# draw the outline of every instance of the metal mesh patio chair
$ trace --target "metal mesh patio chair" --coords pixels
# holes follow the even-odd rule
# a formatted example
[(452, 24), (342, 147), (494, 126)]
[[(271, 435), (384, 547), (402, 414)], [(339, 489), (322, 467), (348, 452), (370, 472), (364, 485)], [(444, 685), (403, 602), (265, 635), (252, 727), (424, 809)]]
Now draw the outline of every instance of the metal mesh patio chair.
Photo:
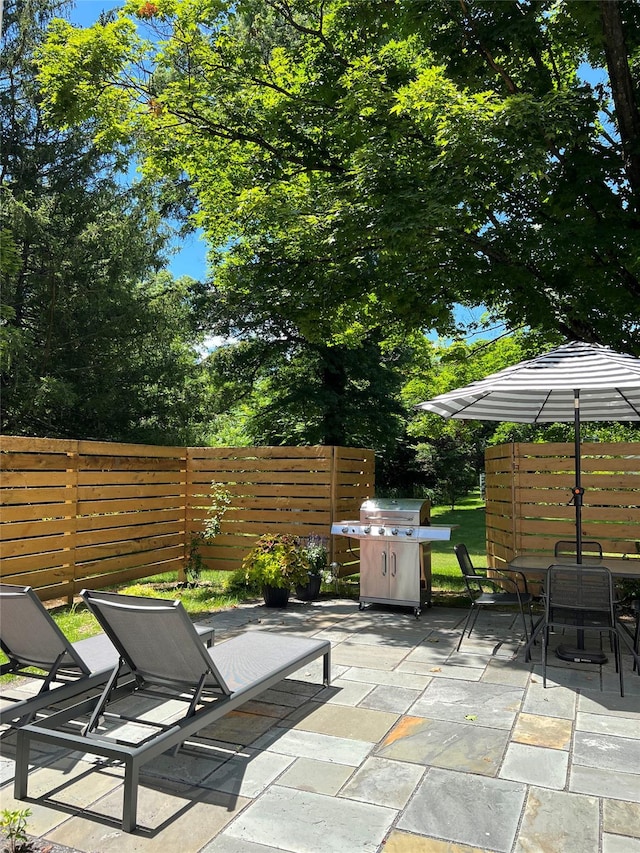
[[(577, 553), (577, 546), (575, 540), (560, 540), (555, 543), (554, 552), (554, 557), (569, 557), (575, 560)], [(594, 541), (583, 541), (581, 549), (582, 558), (596, 558), (601, 561), (603, 555), (602, 545), (598, 542)]]
[[(27, 797), (30, 743), (35, 740), (121, 761), (124, 765), (123, 831), (130, 832), (136, 828), (138, 781), (142, 766), (162, 753), (179, 748), (186, 740), (239, 706), (259, 695), (316, 658), (323, 657), (323, 681), (329, 685), (331, 642), (256, 630), (234, 637), (212, 648), (205, 648), (181, 603), (108, 593), (82, 591), (82, 596), (118, 650), (120, 659), (99, 699), (88, 699), (18, 730), (14, 794), (18, 800)], [(127, 667), (134, 677), (126, 683), (115, 686), (122, 667)]]
[(610, 572), (605, 566), (597, 567), (576, 565), (551, 565), (547, 571), (545, 586), (545, 615), (541, 632), (542, 640), (542, 656), (543, 686), (546, 686), (546, 675), (549, 633), (558, 630), (574, 629), (579, 635), (594, 634), (599, 637), (601, 650), (603, 635), (609, 636), (620, 683), (620, 694), (624, 697), (624, 688), (620, 641), (621, 635), (616, 622), (615, 603), (612, 577)]
[(495, 570), (496, 577), (487, 577), (483, 570), (479, 571), (473, 565), (465, 544), (458, 544), (453, 547), (463, 576), (468, 595), (471, 599), (471, 606), (464, 624), (457, 646), (458, 651), (467, 630), (470, 637), (481, 609), (486, 608), (517, 607), (521, 616), (526, 643), (528, 643), (529, 635), (525, 615), (525, 606), (528, 611), (531, 629), (533, 633), (533, 619), (532, 604), (535, 598), (529, 592), (525, 575), (520, 571), (508, 569)]

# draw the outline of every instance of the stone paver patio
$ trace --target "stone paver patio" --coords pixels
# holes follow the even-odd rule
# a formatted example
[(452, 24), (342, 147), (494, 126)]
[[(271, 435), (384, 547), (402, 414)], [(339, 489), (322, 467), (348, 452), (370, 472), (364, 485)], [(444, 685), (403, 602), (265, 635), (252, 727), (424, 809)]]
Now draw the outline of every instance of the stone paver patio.
[(373, 607), (359, 612), (357, 601), (335, 600), (301, 604), (293, 601), (285, 611), (250, 605), (213, 615), (217, 642), (244, 630), (276, 630), (332, 640), (333, 684), (322, 688), (320, 660), (200, 735), (198, 748), (160, 757), (146, 766), (139, 790), (138, 831), (127, 835), (119, 828), (122, 803), (121, 768), (89, 756), (50, 749), (34, 750), (28, 802), (14, 801), (12, 784), (15, 737), (11, 732), (0, 741), (0, 809), (32, 809), (27, 830), (45, 845), (62, 845), (83, 853), (174, 853), (320, 853), (471, 853), (477, 851), (513, 853), (640, 853), (640, 679), (625, 656), (625, 697), (621, 699), (612, 661), (603, 666), (563, 663), (550, 654), (547, 689), (543, 689), (537, 646), (532, 664), (525, 664), (514, 614), (481, 614), (474, 636), (454, 651), (465, 610), (436, 607), (424, 610), (418, 621), (408, 609)]

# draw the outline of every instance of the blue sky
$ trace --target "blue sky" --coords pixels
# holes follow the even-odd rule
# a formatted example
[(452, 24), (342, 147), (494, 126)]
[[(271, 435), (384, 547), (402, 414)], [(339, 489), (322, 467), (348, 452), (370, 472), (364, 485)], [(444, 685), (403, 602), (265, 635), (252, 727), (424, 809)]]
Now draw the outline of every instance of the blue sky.
[[(193, 234), (179, 240), (175, 247), (178, 251), (171, 259), (169, 269), (175, 277), (188, 275), (200, 280), (206, 279), (206, 259), (207, 247), (199, 234)], [(69, 17), (70, 21), (84, 27), (91, 26), (98, 18), (102, 12), (116, 9), (123, 5), (122, 0), (76, 0), (75, 7), (70, 10)]]

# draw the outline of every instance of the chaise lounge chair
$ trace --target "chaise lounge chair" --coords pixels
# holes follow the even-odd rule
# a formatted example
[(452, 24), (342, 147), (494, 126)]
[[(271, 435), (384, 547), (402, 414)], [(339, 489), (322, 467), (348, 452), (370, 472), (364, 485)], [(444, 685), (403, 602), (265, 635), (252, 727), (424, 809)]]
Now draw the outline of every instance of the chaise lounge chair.
[[(0, 724), (19, 726), (29, 722), (37, 712), (55, 703), (73, 698), (86, 691), (104, 686), (119, 660), (119, 653), (106, 634), (100, 634), (71, 644), (44, 606), (32, 588), (0, 583), (0, 647), (9, 660), (0, 666), (0, 675), (11, 673), (43, 681), (38, 693), (25, 699), (15, 699), (3, 694), (0, 712)], [(214, 631), (209, 625), (196, 625), (196, 630), (202, 641), (210, 645), (213, 641)], [(39, 673), (27, 672), (28, 667), (39, 669)]]
[[(323, 656), (323, 681), (326, 686), (330, 681), (330, 642), (256, 630), (232, 638), (210, 649), (204, 648), (181, 603), (98, 592), (82, 591), (82, 596), (118, 650), (120, 658), (100, 698), (86, 700), (37, 722), (23, 726), (18, 732), (14, 797), (21, 800), (27, 797), (30, 744), (35, 740), (121, 761), (125, 769), (122, 827), (126, 833), (136, 828), (138, 779), (141, 767), (160, 754), (179, 747), (186, 740), (239, 706), (259, 695), (313, 660)], [(125, 684), (115, 687), (122, 667), (127, 667), (134, 678)], [(162, 718), (160, 711), (164, 702), (173, 715)], [(140, 701), (143, 715), (133, 715), (133, 706)], [(149, 702), (155, 699), (158, 704), (153, 714), (149, 715)], [(175, 714), (176, 702), (186, 706), (180, 715)], [(118, 714), (118, 706), (124, 698), (125, 712)]]

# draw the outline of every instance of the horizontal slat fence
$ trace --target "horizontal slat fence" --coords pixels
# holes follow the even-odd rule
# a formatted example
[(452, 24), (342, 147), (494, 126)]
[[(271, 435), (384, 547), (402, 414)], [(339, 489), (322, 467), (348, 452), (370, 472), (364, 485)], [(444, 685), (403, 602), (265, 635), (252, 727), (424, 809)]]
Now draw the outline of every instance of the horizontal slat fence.
[(314, 534), (326, 540), (331, 560), (341, 563), (341, 575), (357, 571), (358, 552), (346, 551), (346, 539), (329, 536), (332, 521), (358, 515), (360, 503), (374, 491), (374, 454), (370, 451), (328, 446), (300, 447), (211, 447), (189, 448), (187, 498), (188, 516), (187, 529), (189, 537), (203, 533), (209, 503), (209, 492), (213, 481), (231, 493), (231, 502), (222, 519), (221, 534), (211, 545), (203, 544), (200, 550), (208, 566), (218, 569), (236, 569), (257, 537), (264, 533), (289, 533), (304, 538)]
[(34, 586), (43, 599), (74, 596), (83, 588), (98, 588), (155, 574), (182, 569), (184, 561), (186, 450), (182, 448), (2, 436), (0, 440), (0, 517), (1, 577), (4, 582)]
[(374, 495), (374, 456), (371, 451), (333, 447), (188, 448), (0, 436), (0, 579), (5, 582), (33, 586), (43, 599), (71, 597), (84, 588), (99, 588), (156, 574), (183, 570), (192, 535), (202, 532), (212, 481), (228, 488), (232, 501), (223, 519), (221, 535), (201, 549), (207, 567), (235, 570), (257, 536), (265, 532), (291, 532), (304, 537), (315, 533), (327, 539), (332, 559), (344, 564), (342, 574), (358, 570), (357, 555), (346, 552), (341, 540), (328, 536), (333, 519), (352, 517), (363, 500)]
[[(500, 569), (517, 554), (527, 553), (551, 554), (556, 540), (575, 538), (575, 507), (570, 503), (571, 489), (575, 483), (574, 443), (513, 443), (490, 448), (486, 452), (486, 534), (489, 565)], [(582, 485), (585, 489), (582, 513), (582, 535), (585, 540), (595, 540), (601, 543), (605, 554), (638, 558), (640, 546), (640, 442), (621, 443), (583, 443), (581, 450)]]

